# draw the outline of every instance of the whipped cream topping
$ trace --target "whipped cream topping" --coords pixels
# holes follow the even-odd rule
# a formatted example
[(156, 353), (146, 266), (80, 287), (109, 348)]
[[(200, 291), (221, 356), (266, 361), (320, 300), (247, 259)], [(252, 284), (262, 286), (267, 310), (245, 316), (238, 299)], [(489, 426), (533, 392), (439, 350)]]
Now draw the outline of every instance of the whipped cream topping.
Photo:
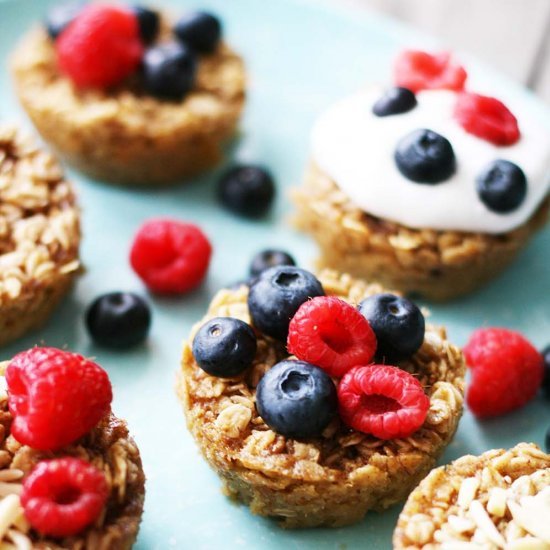
[[(371, 88), (339, 101), (320, 116), (312, 132), (312, 159), (351, 199), (359, 208), (370, 214), (414, 228), (426, 228), (495, 234), (507, 232), (526, 222), (546, 196), (550, 183), (550, 129), (514, 105), (507, 105), (518, 119), (522, 137), (512, 146), (496, 146), (465, 131), (452, 116), (457, 93), (441, 90), (430, 90), (417, 93), (417, 106), (409, 112), (377, 118), (372, 112), (372, 107), (385, 91), (381, 88)], [(434, 185), (416, 183), (404, 177), (398, 170), (394, 160), (394, 152), (399, 140), (414, 130), (423, 128), (433, 130), (448, 139), (453, 147), (456, 159), (456, 172), (444, 182)], [(488, 164), (497, 159), (508, 160), (518, 165), (525, 173), (528, 184), (527, 197), (515, 211), (504, 214), (492, 212), (481, 202), (476, 190), (476, 178)]]

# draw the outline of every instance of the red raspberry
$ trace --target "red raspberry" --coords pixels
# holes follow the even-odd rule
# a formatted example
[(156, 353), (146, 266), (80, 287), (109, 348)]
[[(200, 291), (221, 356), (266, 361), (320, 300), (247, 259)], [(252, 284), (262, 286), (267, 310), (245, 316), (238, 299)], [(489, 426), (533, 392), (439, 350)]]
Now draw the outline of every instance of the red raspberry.
[(39, 462), (24, 481), (21, 501), (26, 518), (39, 533), (56, 537), (63, 537), (75, 535), (94, 522), (102, 512), (109, 494), (109, 489), (104, 474), (97, 468), (84, 460), (66, 457)]
[(423, 51), (413, 50), (405, 50), (398, 57), (394, 66), (394, 79), (397, 86), (405, 87), (416, 93), (421, 90), (436, 89), (463, 90), (467, 75), (465, 69), (460, 65), (451, 62), (450, 53), (444, 52), (437, 54), (431, 54)]
[(339, 410), (342, 420), (352, 428), (382, 439), (404, 438), (409, 436), (420, 428), (424, 422), (429, 408), (430, 402), (421, 385), (412, 375), (396, 367), (385, 365), (356, 366), (344, 375), (338, 387)]
[(320, 296), (308, 301), (302, 304), (290, 322), (287, 344), (288, 351), (300, 359), (320, 367), (330, 375), (340, 377), (344, 375), (350, 368), (359, 364), (366, 364), (372, 361), (376, 348), (376, 337), (366, 318), (355, 308), (346, 302), (335, 297)]
[(60, 70), (67, 75), (80, 87), (107, 87), (118, 84), (137, 69), (143, 56), (144, 49), (140, 37), (137, 17), (131, 11), (122, 8), (98, 4), (94, 4), (84, 8), (61, 34), (56, 42), (56, 49)]
[(98, 365), (78, 354), (60, 350), (55, 348), (37, 347), (16, 355), (6, 369), (6, 379), (9, 397), (8, 402), (13, 419), (11, 430), (14, 437), (21, 443), (42, 451), (55, 450), (70, 444), (87, 433), (108, 413), (112, 399), (112, 389), (107, 373)]
[(542, 355), (520, 334), (512, 330), (501, 328), (476, 329), (463, 349), (468, 366), (472, 371), (472, 379), (468, 387), (467, 398), (468, 406), (476, 416), (483, 417), (500, 415), (522, 406), (534, 397), (542, 382), (544, 374), (544, 363)]
[(520, 133), (516, 117), (511, 112), (502, 102), (495, 98), (467, 92), (460, 93), (454, 110), (454, 116), (462, 127), (469, 133), (486, 140), (496, 145), (511, 145), (518, 141)]
[(208, 269), (212, 250), (210, 243), (200, 228), (192, 224), (166, 219), (153, 219), (143, 224), (138, 231), (134, 239), (130, 254), (130, 262), (134, 270), (151, 291), (166, 294), (178, 294), (186, 292), (195, 288), (202, 282)]

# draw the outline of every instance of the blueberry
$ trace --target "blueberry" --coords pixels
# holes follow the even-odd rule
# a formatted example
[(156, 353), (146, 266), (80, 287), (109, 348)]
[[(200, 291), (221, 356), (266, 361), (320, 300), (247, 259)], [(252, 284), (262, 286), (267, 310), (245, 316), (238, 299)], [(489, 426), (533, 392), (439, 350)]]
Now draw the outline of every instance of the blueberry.
[(337, 410), (337, 395), (335, 386), (328, 374), (320, 368), (303, 361), (285, 360), (273, 366), (261, 379), (256, 389), (256, 406), (259, 414), (267, 425), (276, 432), (286, 437), (295, 438), (307, 438), (320, 436), (331, 420), (335, 417)]
[(550, 428), (548, 428), (545, 438), (545, 448), (547, 453), (550, 453)]
[(379, 98), (373, 106), (372, 111), (376, 116), (381, 117), (397, 114), (401, 114), (412, 110), (417, 104), (416, 96), (412, 91), (407, 88), (401, 87), (394, 87), (386, 91), (383, 96)]
[(131, 8), (135, 14), (138, 21), (139, 29), (141, 38), (144, 44), (149, 44), (154, 41), (158, 34), (160, 26), (160, 17), (158, 12), (143, 6), (136, 5)]
[(261, 274), (265, 270), (275, 266), (288, 265), (293, 266), (297, 265), (293, 257), (285, 251), (273, 249), (267, 249), (256, 254), (252, 260), (249, 271), (250, 277), (256, 277)]
[(136, 294), (125, 292), (112, 292), (100, 296), (93, 301), (86, 313), (86, 326), (93, 340), (99, 345), (110, 348), (119, 349), (126, 349), (137, 345), (144, 341), (148, 334), (151, 323), (151, 311), (145, 300)]
[(193, 355), (199, 367), (210, 375), (224, 378), (236, 376), (251, 367), (256, 352), (257, 344), (256, 337), (251, 327), (246, 323), (238, 319), (230, 317), (216, 317), (207, 322), (199, 329), (194, 338), (192, 346)]
[(541, 352), (544, 362), (544, 377), (542, 385), (543, 392), (550, 398), (550, 344)]
[(186, 14), (177, 21), (174, 27), (174, 32), (177, 38), (197, 51), (203, 53), (210, 53), (215, 50), (220, 40), (222, 32), (221, 24), (218, 18), (209, 13), (200, 11)]
[(488, 165), (476, 179), (477, 191), (481, 200), (489, 210), (498, 213), (508, 213), (518, 208), (524, 200), (527, 193), (527, 181), (524, 173), (519, 166), (511, 162), (504, 160), (496, 160)]
[(409, 357), (417, 351), (423, 343), (425, 328), (425, 320), (419, 308), (408, 299), (388, 293), (372, 295), (364, 300), (359, 304), (359, 310), (369, 322), (377, 338), (377, 355), (382, 359), (390, 362)]
[(418, 183), (429, 184), (435, 184), (445, 181), (455, 172), (456, 164), (454, 152), (450, 142), (444, 137), (430, 130), (420, 129), (412, 132), (401, 139), (398, 144), (394, 156), (396, 164), (400, 172), (408, 179)]
[(78, 2), (64, 3), (53, 7), (48, 13), (45, 20), (45, 24), (47, 32), (51, 39), (55, 40), (70, 23), (74, 20), (81, 10), (83, 6), (83, 2)]
[(275, 193), (275, 185), (272, 176), (267, 170), (259, 166), (251, 165), (237, 165), (225, 172), (221, 177), (218, 184), (218, 197), (222, 204), (231, 211), (239, 215), (252, 218), (260, 217), (267, 213), (272, 203)]
[(294, 266), (276, 266), (265, 271), (251, 284), (248, 297), (248, 306), (254, 325), (265, 334), (285, 343), (288, 333), (288, 328), (290, 321), (302, 303), (311, 298), (324, 295), (322, 285), (310, 272)]
[(196, 56), (190, 48), (176, 43), (169, 43), (147, 49), (143, 61), (143, 79), (146, 90), (157, 97), (169, 99), (181, 99), (194, 85), (197, 66)]

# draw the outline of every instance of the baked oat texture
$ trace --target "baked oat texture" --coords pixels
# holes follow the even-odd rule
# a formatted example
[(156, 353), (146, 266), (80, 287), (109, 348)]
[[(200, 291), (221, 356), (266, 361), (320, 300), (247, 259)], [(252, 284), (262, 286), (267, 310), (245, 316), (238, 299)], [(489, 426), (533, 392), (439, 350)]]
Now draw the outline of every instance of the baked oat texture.
[[(139, 91), (135, 82), (126, 82), (118, 88), (107, 92), (95, 89), (79, 90), (69, 80), (58, 72), (53, 44), (43, 29), (37, 28), (29, 32), (17, 47), (12, 59), (12, 68), (17, 94), (24, 108), (42, 136), (64, 160), (90, 176), (99, 180), (121, 184), (138, 185), (153, 185), (173, 183), (194, 175), (217, 164), (222, 159), (222, 147), (234, 134), (244, 104), (245, 92), (245, 73), (241, 58), (223, 43), (213, 54), (200, 57), (196, 85), (182, 101), (162, 101)], [(165, 20), (164, 34), (169, 35), (168, 24)]]
[[(344, 427), (337, 418), (318, 439), (300, 441), (286, 438), (269, 429), (255, 410), (255, 389), (262, 375), (273, 365), (288, 355), (283, 346), (264, 336), (259, 336), (257, 353), (252, 369), (234, 380), (210, 377), (196, 365), (190, 347), (194, 334), (207, 319), (217, 316), (233, 316), (250, 323), (247, 301), (247, 286), (236, 290), (222, 290), (214, 298), (205, 318), (195, 326), (183, 351), (182, 367), (177, 386), (190, 430), (205, 458), (221, 478), (225, 494), (247, 503), (255, 514), (277, 518), (283, 527), (339, 526), (359, 521), (368, 510), (382, 510), (404, 499), (416, 484), (426, 475), (455, 433), (463, 405), (464, 363), (461, 351), (447, 341), (444, 329), (428, 325), (423, 346), (410, 360), (400, 363), (401, 367), (418, 377), (430, 398), (430, 407), (426, 421), (420, 430), (408, 438), (385, 441)], [(327, 294), (337, 296), (356, 304), (366, 296), (384, 291), (380, 285), (372, 285), (326, 270), (318, 276)]]
[[(19, 444), (10, 434), (11, 416), (8, 410), (6, 386), (3, 374), (8, 362), (0, 363), (0, 544), (2, 548), (20, 550), (129, 550), (136, 540), (143, 510), (145, 487), (145, 478), (138, 448), (130, 436), (125, 422), (109, 413), (90, 433), (73, 444), (55, 452), (41, 452)], [(104, 472), (110, 491), (105, 511), (94, 524), (78, 536), (56, 539), (42, 537), (32, 530), (25, 518), (19, 500), (23, 480), (40, 460), (67, 456), (78, 457), (91, 463)]]
[(523, 443), (509, 450), (491, 450), (479, 456), (464, 456), (450, 464), (433, 470), (411, 494), (399, 518), (393, 538), (394, 549), (456, 550), (495, 550), (504, 548), (508, 550), (532, 550), (548, 548), (550, 544), (550, 456), (542, 452), (536, 445)]
[(312, 163), (308, 168), (302, 186), (293, 191), (293, 200), (297, 207), (295, 223), (298, 228), (312, 235), (320, 247), (319, 267), (336, 268), (344, 272), (378, 282), (390, 288), (396, 288), (408, 294), (418, 294), (435, 301), (445, 301), (467, 294), (482, 286), (501, 272), (509, 265), (535, 232), (543, 227), (548, 217), (550, 198), (546, 199), (536, 212), (525, 224), (510, 232), (498, 235), (426, 229), (412, 229), (396, 223), (369, 215), (356, 206), (329, 176)]
[(4, 345), (29, 331), (42, 325), (48, 318), (54, 308), (70, 288), (80, 268), (78, 253), (80, 238), (79, 214), (72, 185), (64, 179), (61, 167), (52, 155), (42, 149), (30, 138), (11, 126), (0, 125), (0, 345)]

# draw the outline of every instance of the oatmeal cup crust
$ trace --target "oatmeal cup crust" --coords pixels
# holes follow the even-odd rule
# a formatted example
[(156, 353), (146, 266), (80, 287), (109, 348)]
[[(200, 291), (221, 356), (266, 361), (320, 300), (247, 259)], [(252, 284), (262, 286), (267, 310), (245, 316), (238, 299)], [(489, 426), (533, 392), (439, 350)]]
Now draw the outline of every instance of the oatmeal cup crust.
[[(489, 532), (485, 526), (486, 522), (471, 519), (479, 517), (479, 512), (471, 517), (472, 502), (478, 502), (486, 511), (487, 517), (503, 539), (500, 546), (494, 545), (490, 538), (484, 541), (478, 540), (479, 548), (538, 548), (542, 546), (519, 546), (520, 542), (533, 542), (531, 536), (518, 524), (504, 504), (507, 498), (519, 502), (523, 496), (532, 496), (550, 487), (550, 455), (544, 453), (534, 444), (521, 443), (509, 450), (500, 449), (489, 451), (479, 456), (466, 455), (449, 464), (433, 470), (410, 495), (400, 515), (393, 537), (394, 550), (409, 549), (434, 550), (448, 545), (469, 543), (481, 523), (481, 532)], [(508, 497), (499, 498), (498, 491), (508, 491)], [(493, 531), (492, 538), (496, 536)]]
[(374, 217), (358, 208), (326, 173), (312, 162), (306, 172), (302, 187), (293, 190), (292, 197), (297, 209), (294, 221), (297, 227), (313, 236), (320, 247), (319, 267), (332, 267), (359, 277), (377, 281), (390, 288), (396, 288), (408, 294), (419, 294), (431, 300), (442, 301), (453, 299), (477, 289), (496, 276), (508, 266), (527, 242), (547, 221), (550, 202), (548, 197), (526, 223), (512, 231), (497, 235), (409, 228), (394, 222)]
[[(245, 98), (245, 73), (242, 59), (225, 44), (221, 44), (213, 54), (200, 56), (196, 84), (182, 101), (162, 101), (140, 91), (136, 83), (130, 80), (119, 87), (109, 91), (77, 89), (68, 78), (60, 75), (57, 68), (53, 44), (42, 28), (35, 28), (26, 35), (17, 47), (11, 61), (17, 95), (40, 134), (63, 159), (85, 173), (99, 180), (128, 185), (157, 185), (173, 183), (194, 175), (217, 164), (222, 159), (222, 147), (235, 133)], [(164, 20), (163, 40), (169, 36), (168, 21)]]
[(36, 143), (22, 132), (10, 126), (0, 125), (0, 345), (4, 345), (31, 330), (40, 326), (47, 320), (54, 308), (71, 287), (80, 267), (78, 252), (80, 237), (79, 213), (72, 184), (65, 180), (60, 165), (51, 154), (38, 147)]
[[(423, 346), (410, 360), (402, 362), (401, 367), (417, 376), (430, 398), (430, 410), (422, 428), (408, 438), (384, 441), (345, 427), (336, 418), (319, 438), (300, 441), (286, 438), (270, 430), (255, 411), (255, 387), (266, 370), (288, 355), (283, 346), (264, 336), (258, 336), (258, 349), (252, 369), (234, 380), (210, 377), (196, 365), (191, 350), (192, 336), (207, 319), (217, 316), (233, 316), (250, 323), (247, 301), (247, 287), (236, 290), (222, 290), (214, 298), (206, 316), (195, 326), (183, 351), (182, 365), (177, 385), (189, 428), (205, 458), (221, 478), (225, 493), (248, 504), (254, 513), (277, 518), (283, 527), (341, 526), (360, 520), (369, 509), (380, 510), (402, 500), (433, 466), (438, 456), (453, 437), (462, 412), (464, 363), (461, 351), (447, 341), (444, 329), (428, 325)], [(382, 292), (382, 288), (325, 269), (319, 277), (327, 295), (334, 295), (356, 304), (366, 296)]]

